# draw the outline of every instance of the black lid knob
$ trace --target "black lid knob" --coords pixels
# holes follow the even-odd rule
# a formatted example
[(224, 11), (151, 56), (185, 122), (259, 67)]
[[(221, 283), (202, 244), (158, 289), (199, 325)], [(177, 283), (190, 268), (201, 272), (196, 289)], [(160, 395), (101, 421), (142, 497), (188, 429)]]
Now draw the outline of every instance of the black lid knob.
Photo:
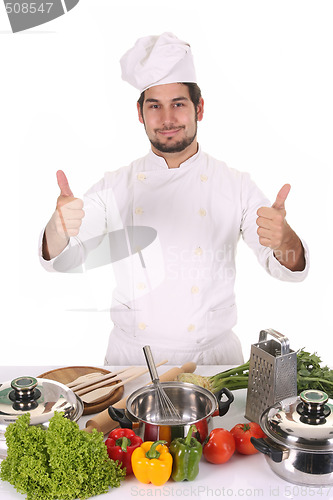
[(11, 382), (11, 386), (14, 390), (9, 393), (9, 397), (14, 404), (13, 405), (14, 409), (28, 411), (37, 407), (38, 406), (37, 399), (41, 397), (41, 392), (37, 388), (38, 382), (36, 378), (28, 376), (22, 376), (18, 377)]
[(304, 423), (312, 425), (316, 425), (320, 424), (325, 423), (327, 417), (331, 412), (330, 408), (326, 404), (328, 400), (328, 396), (324, 391), (308, 389), (303, 391), (300, 395), (301, 402), (296, 409), (301, 416), (300, 420)]

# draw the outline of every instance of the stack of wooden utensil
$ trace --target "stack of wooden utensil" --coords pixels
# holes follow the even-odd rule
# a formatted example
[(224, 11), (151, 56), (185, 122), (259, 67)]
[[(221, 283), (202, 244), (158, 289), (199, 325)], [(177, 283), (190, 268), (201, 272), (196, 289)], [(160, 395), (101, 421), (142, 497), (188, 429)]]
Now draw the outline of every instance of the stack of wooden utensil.
[[(97, 403), (104, 400), (108, 397), (118, 388), (148, 372), (148, 369), (141, 366), (133, 366), (105, 374), (95, 372), (86, 374), (66, 384), (70, 388), (80, 397), (85, 404)], [(167, 363), (167, 360), (164, 360), (155, 366), (160, 366)]]

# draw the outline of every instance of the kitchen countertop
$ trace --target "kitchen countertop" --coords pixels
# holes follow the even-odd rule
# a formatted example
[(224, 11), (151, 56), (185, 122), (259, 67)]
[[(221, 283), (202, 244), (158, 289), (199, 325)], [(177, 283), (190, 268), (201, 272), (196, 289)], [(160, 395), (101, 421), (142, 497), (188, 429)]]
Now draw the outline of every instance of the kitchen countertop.
[[(293, 484), (282, 479), (272, 472), (264, 457), (261, 453), (249, 456), (240, 455), (236, 452), (226, 464), (211, 464), (201, 458), (199, 473), (196, 479), (190, 482), (175, 482), (170, 479), (164, 486), (157, 487), (140, 483), (134, 476), (126, 477), (119, 488), (110, 489), (109, 493), (92, 498), (103, 500), (120, 498), (124, 500), (150, 497), (189, 498), (260, 498), (264, 500), (278, 498), (299, 499), (308, 498), (324, 500), (333, 498), (333, 488), (307, 487)], [(246, 397), (246, 390), (238, 390), (233, 392), (235, 399), (226, 415), (222, 417), (212, 417), (213, 427), (222, 427), (229, 430), (237, 423), (247, 422), (244, 416)], [(36, 376), (59, 366), (25, 366), (21, 367), (9, 366), (1, 366), (0, 371), (0, 381), (4, 382), (23, 375)], [(26, 497), (16, 491), (9, 483), (0, 481), (0, 500), (19, 500)], [(128, 396), (136, 389), (151, 381), (148, 373), (125, 385), (124, 396)], [(229, 367), (209, 365), (210, 366), (198, 366), (195, 372), (202, 375), (213, 375)], [(91, 414), (80, 418), (78, 425), (83, 429), (87, 420), (91, 418)], [(170, 369), (170, 365), (165, 365), (158, 368), (159, 375)], [(111, 371), (116, 367), (104, 367)]]

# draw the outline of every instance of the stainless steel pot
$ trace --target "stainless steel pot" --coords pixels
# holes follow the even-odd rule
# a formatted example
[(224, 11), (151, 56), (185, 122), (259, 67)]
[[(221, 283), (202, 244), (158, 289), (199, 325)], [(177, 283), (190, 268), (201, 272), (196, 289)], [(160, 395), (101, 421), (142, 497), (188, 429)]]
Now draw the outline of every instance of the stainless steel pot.
[(84, 406), (80, 398), (71, 390), (66, 386), (58, 382), (51, 380), (26, 376), (21, 376), (11, 381), (0, 384), (0, 458), (5, 458), (7, 455), (7, 447), (5, 437), (5, 432), (9, 424), (15, 422), (20, 415), (29, 412), (31, 425), (42, 425), (47, 428), (50, 419), (54, 414), (55, 411), (64, 412), (64, 416), (73, 421), (77, 421), (83, 413)]
[(195, 424), (197, 429), (197, 438), (202, 443), (212, 430), (212, 417), (226, 414), (234, 398), (233, 394), (224, 387), (216, 396), (208, 390), (193, 384), (178, 382), (165, 382), (161, 385), (180, 415), (179, 421), (170, 420), (170, 422), (166, 422), (156, 395), (156, 388), (152, 385), (141, 388), (131, 394), (127, 400), (126, 409), (117, 409), (111, 406), (108, 410), (110, 417), (124, 427), (133, 428), (138, 435), (144, 440), (154, 441), (160, 439), (166, 440), (169, 444), (176, 437), (186, 437), (190, 426)]
[(264, 411), (260, 419), (260, 424), (267, 437), (263, 439), (251, 438), (251, 442), (260, 452), (264, 453), (268, 464), (277, 475), (286, 480), (296, 484), (311, 486), (327, 486), (333, 484), (333, 401), (328, 399), (327, 395), (321, 391), (308, 389), (304, 391), (296, 398), (288, 398), (277, 403)]

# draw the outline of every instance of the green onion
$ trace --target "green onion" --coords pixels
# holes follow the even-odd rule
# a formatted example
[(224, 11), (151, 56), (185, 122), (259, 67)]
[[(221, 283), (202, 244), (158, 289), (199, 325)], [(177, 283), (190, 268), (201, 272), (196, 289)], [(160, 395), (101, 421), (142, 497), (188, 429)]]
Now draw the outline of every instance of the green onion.
[[(329, 397), (333, 397), (333, 370), (327, 366), (321, 367), (322, 361), (316, 353), (311, 354), (303, 349), (297, 351), (297, 389), (299, 393), (306, 389), (316, 389), (324, 391)], [(225, 387), (232, 391), (240, 389), (246, 389), (248, 384), (250, 360), (240, 366), (220, 372), (213, 376), (203, 376), (190, 373), (186, 373), (180, 374), (177, 378), (178, 381), (192, 383), (208, 389), (215, 394)]]

